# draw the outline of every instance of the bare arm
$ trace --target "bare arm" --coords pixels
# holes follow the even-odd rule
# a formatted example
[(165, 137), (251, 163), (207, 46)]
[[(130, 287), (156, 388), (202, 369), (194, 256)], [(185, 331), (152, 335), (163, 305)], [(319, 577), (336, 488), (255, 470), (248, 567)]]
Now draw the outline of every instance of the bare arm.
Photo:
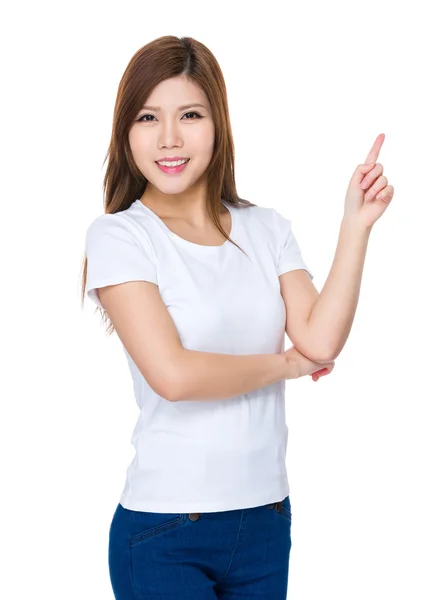
[(176, 370), (175, 385), (171, 392), (170, 397), (171, 401), (188, 400), (202, 400), (223, 399), (246, 393), (285, 379), (294, 379), (298, 377), (298, 363), (285, 352), (278, 354), (267, 354), (233, 355), (194, 351), (183, 348), (176, 357), (174, 364)]
[(223, 399), (246, 393), (285, 379), (295, 379), (303, 375), (302, 367), (317, 368), (317, 363), (307, 365), (307, 360), (292, 347), (282, 353), (241, 355), (221, 354), (190, 350), (183, 347), (174, 322), (162, 299), (157, 284), (145, 281), (130, 281), (98, 288), (99, 297), (112, 322), (119, 337), (139, 370), (154, 391), (169, 401)]
[(355, 220), (343, 217), (335, 257), (328, 277), (318, 297), (314, 303), (307, 324), (307, 338), (314, 340), (325, 340), (328, 350), (325, 360), (334, 360), (340, 353), (349, 335), (354, 318), (358, 301), (365, 258), (371, 229), (364, 227)]

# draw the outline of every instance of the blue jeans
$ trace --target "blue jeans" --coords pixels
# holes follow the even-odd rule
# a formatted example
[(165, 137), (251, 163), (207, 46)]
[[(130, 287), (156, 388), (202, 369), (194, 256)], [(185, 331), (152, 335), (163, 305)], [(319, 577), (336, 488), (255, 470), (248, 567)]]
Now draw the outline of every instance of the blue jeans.
[(289, 495), (282, 502), (251, 508), (209, 513), (158, 513), (129, 510), (118, 504), (111, 522), (108, 553), (110, 578), (116, 600), (244, 600), (248, 599), (273, 600), (285, 600), (287, 595), (289, 559), (291, 547), (291, 508)]

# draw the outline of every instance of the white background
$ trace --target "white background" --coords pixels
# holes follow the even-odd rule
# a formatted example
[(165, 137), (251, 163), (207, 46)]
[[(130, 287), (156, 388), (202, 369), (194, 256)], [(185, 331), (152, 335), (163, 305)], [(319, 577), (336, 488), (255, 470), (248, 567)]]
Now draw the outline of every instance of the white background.
[(427, 114), (426, 59), (428, 42), (422, 2), (391, 3), (377, 1), (327, 2), (88, 2), (79, 2), (20, 2), (2, 10), (1, 63), (3, 90), (1, 97), (2, 196), (1, 205), (2, 368), (0, 433), (2, 462), (0, 595), (9, 600), (38, 597), (66, 600), (113, 599), (107, 561), (109, 527), (134, 452), (129, 440), (138, 414), (125, 355), (116, 336), (106, 338), (99, 314), (89, 301), (81, 311), (80, 288), (85, 231), (91, 220), (103, 212), (102, 180), (118, 83), (132, 55), (145, 44), (162, 35), (192, 36), (207, 45), (219, 61), (226, 81), (236, 152), (237, 194), (259, 205), (274, 207), (292, 221), (294, 233), (320, 292), (328, 276), (337, 242), (346, 189), (356, 166), (364, 160), (379, 132), (387, 135), (378, 160), (395, 191), (393, 201), (371, 232), (358, 307), (351, 333), (332, 374), (315, 383), (308, 377), (287, 383), (288, 469), (293, 517), (288, 599), (292, 600), (427, 599), (428, 525), (426, 391), (427, 335)]

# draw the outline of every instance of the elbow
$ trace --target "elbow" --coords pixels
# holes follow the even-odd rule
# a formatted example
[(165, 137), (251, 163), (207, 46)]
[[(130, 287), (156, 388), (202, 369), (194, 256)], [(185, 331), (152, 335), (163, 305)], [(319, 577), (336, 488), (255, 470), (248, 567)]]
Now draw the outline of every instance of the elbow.
[(187, 359), (188, 353), (181, 347), (178, 353), (175, 353), (171, 360), (166, 395), (167, 399), (171, 402), (176, 402), (184, 399), (188, 399), (190, 391), (189, 387), (192, 382), (193, 384), (193, 378), (186, 375), (190, 372), (189, 369)]
[(339, 355), (341, 348), (332, 340), (326, 340), (325, 336), (315, 335), (307, 335), (306, 337), (297, 339), (294, 337), (289, 339), (293, 342), (295, 348), (308, 359), (319, 364), (326, 364), (332, 362)]
[(324, 340), (323, 342), (318, 338), (317, 342), (312, 341), (312, 343), (307, 344), (311, 351), (310, 359), (321, 364), (326, 364), (332, 362), (337, 358), (340, 353), (345, 342), (342, 343), (337, 340)]
[(169, 372), (169, 376), (164, 378), (163, 387), (164, 393), (163, 397), (170, 402), (175, 402), (181, 400), (183, 396), (182, 393), (182, 388), (183, 380), (181, 371), (177, 369), (172, 368)]
[(322, 364), (327, 364), (335, 360), (338, 355), (341, 352), (334, 348), (318, 347), (313, 346), (315, 345), (310, 345), (307, 350), (303, 349), (302, 350), (297, 347), (298, 350), (310, 360), (317, 363)]
[(140, 369), (139, 369), (148, 384), (153, 391), (161, 397), (170, 402), (174, 402), (180, 399), (180, 385), (178, 377), (175, 373), (171, 375), (172, 371), (162, 368), (162, 372), (150, 375), (142, 373), (144, 372)]
[(156, 392), (165, 399), (170, 402), (175, 402), (181, 399), (180, 388), (178, 380), (176, 377), (167, 377), (163, 376), (162, 382), (158, 384)]
[(324, 364), (332, 362), (337, 358), (340, 353), (341, 349), (335, 348), (328, 348), (326, 349), (325, 349), (319, 353), (320, 359), (316, 361)]
[(170, 402), (175, 402), (180, 400), (181, 398), (179, 381), (175, 378), (171, 378), (167, 387), (166, 392), (164, 397)]

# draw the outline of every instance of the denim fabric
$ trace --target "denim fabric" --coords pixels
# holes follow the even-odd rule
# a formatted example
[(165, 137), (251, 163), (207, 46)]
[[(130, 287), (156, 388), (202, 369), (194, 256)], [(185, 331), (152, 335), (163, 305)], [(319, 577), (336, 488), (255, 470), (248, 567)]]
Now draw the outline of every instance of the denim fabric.
[(118, 504), (110, 526), (108, 558), (111, 583), (116, 600), (255, 600), (285, 600), (287, 596), (289, 558), (291, 547), (291, 527), (292, 517), (290, 500), (288, 495), (282, 502), (251, 508), (209, 513), (158, 513), (129, 510)]

